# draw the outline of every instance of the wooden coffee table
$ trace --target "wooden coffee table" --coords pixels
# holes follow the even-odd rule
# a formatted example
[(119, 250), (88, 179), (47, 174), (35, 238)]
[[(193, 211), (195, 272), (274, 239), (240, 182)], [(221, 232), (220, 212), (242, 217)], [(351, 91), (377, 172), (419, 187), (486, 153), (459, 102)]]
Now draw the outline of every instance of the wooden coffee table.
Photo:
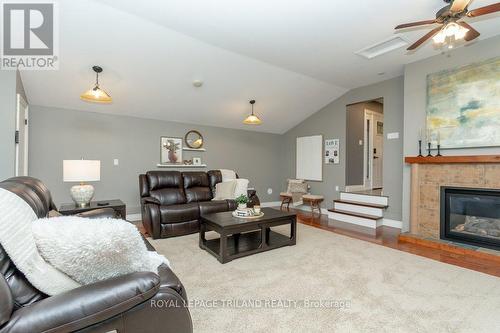
[[(217, 258), (220, 263), (226, 263), (234, 259), (286, 246), (296, 245), (296, 213), (284, 212), (270, 208), (263, 208), (264, 216), (259, 218), (249, 219), (236, 218), (232, 216), (232, 212), (225, 212), (202, 215), (199, 236), (199, 246)], [(271, 227), (290, 224), (290, 235), (285, 235), (275, 231), (271, 230)], [(219, 238), (206, 240), (205, 233), (208, 231), (216, 231), (220, 236)]]

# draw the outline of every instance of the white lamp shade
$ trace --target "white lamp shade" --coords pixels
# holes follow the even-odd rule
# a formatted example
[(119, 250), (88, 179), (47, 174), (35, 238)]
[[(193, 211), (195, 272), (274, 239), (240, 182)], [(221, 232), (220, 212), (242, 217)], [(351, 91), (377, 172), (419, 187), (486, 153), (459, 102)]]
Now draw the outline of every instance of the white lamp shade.
[(63, 160), (63, 182), (85, 182), (100, 181), (100, 160)]

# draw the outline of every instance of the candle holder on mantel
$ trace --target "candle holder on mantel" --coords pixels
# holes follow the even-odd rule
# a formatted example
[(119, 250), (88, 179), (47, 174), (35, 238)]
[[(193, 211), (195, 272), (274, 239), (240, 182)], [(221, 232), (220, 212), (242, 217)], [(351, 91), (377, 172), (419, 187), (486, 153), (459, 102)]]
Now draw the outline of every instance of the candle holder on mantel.
[(433, 155), (431, 153), (431, 142), (429, 142), (427, 143), (428, 149), (427, 147), (428, 152), (427, 157), (432, 157)]
[(418, 157), (423, 157), (422, 152), (422, 141), (420, 138), (418, 141), (418, 148), (419, 152)]
[(437, 154), (434, 156), (442, 156), (440, 152), (440, 144), (437, 144)]

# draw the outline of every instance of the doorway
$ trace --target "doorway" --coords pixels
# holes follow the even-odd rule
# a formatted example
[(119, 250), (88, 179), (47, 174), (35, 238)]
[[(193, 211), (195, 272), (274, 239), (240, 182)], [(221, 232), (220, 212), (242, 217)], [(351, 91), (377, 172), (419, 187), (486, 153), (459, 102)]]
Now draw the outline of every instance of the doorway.
[(28, 176), (28, 137), (29, 133), (28, 128), (29, 109), (28, 104), (20, 94), (17, 94), (16, 122), (15, 152), (15, 176)]
[(384, 117), (383, 110), (383, 98), (347, 105), (347, 130), (346, 191), (352, 192), (359, 191), (370, 191), (378, 193), (382, 191), (383, 185)]

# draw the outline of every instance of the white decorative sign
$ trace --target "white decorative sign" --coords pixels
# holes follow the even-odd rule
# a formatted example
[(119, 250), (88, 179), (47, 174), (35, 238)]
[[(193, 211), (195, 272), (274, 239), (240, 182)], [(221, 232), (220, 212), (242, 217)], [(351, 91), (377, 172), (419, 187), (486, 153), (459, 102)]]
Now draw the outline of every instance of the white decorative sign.
[(324, 154), (325, 164), (339, 164), (339, 139), (328, 139), (330, 140), (325, 140), (325, 152)]

